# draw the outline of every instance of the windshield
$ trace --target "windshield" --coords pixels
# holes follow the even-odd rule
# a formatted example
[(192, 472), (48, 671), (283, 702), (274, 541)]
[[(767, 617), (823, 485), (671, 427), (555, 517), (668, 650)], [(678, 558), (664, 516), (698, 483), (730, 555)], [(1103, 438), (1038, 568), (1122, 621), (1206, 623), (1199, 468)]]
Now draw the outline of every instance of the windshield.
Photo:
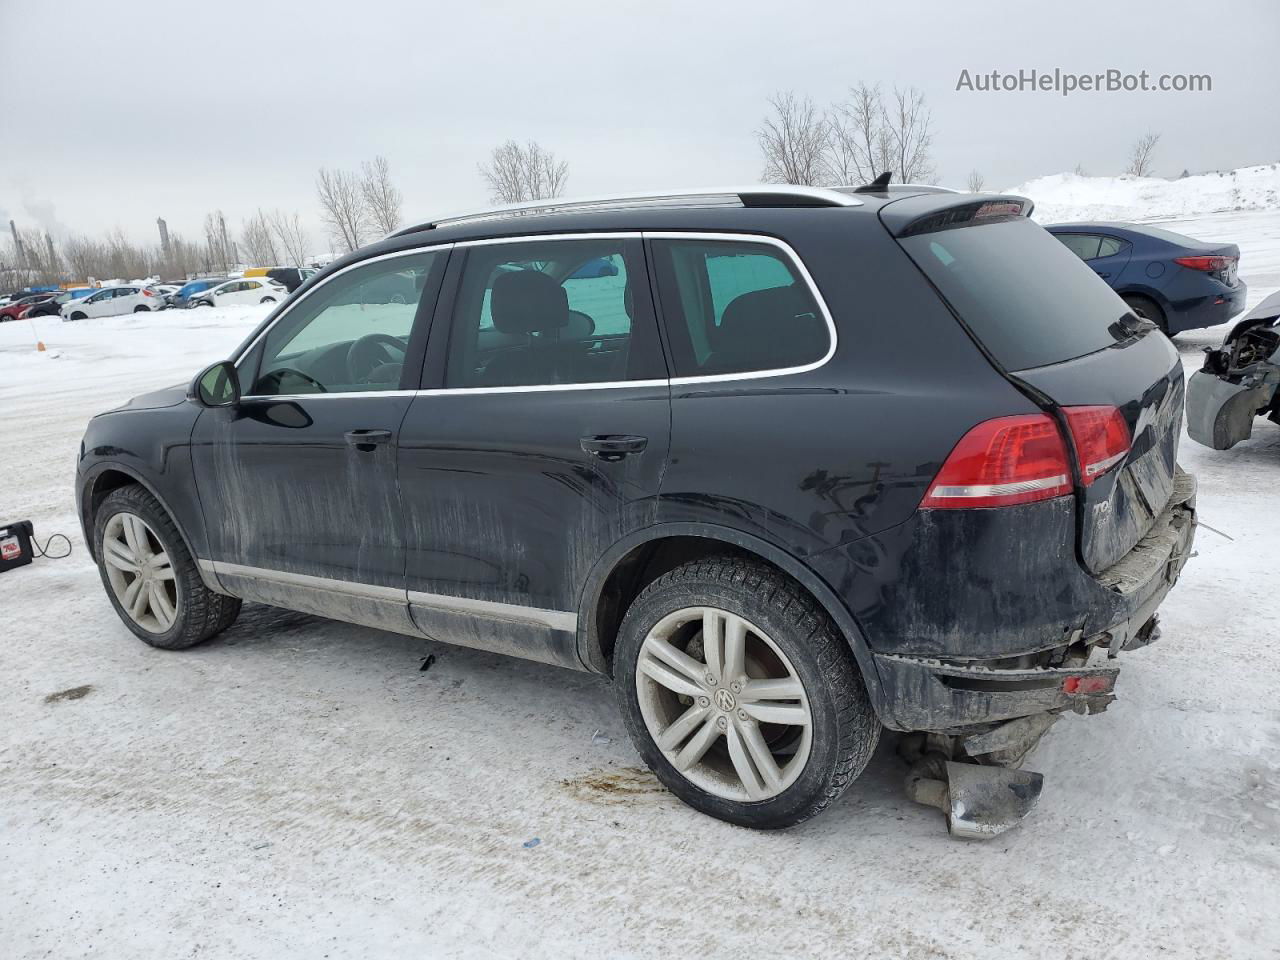
[(1021, 370), (1066, 361), (1107, 347), (1128, 335), (1117, 323), (1129, 308), (1089, 267), (1040, 226), (1028, 220), (1020, 219), (956, 228), (900, 239), (901, 244), (973, 333), (1006, 370)]

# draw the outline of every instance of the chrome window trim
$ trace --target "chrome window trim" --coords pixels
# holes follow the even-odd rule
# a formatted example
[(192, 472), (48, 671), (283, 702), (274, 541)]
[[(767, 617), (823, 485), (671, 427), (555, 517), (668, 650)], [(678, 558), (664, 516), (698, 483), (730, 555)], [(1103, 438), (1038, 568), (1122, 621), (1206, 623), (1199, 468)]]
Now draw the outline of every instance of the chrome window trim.
[(577, 633), (577, 616), (574, 612), (408, 590), (404, 588), (389, 587), (219, 561), (198, 559), (198, 568), (216, 577), (225, 576), (264, 581), (272, 584), (328, 591), (359, 599), (393, 602), (407, 607), (416, 605), (445, 611), (534, 624), (565, 632)]
[(383, 260), (462, 247), (517, 243), (614, 239), (665, 239), (764, 244), (776, 248), (788, 259), (818, 306), (828, 329), (829, 343), (827, 352), (819, 359), (804, 365), (747, 372), (626, 381), (608, 381), (588, 383), (482, 387), (433, 388), (417, 390), (361, 391), (291, 395), (244, 395), (241, 401), (260, 400), (296, 401), (329, 398), (436, 396), (620, 389), (629, 387), (644, 388), (741, 381), (797, 375), (818, 369), (830, 361), (838, 348), (838, 332), (826, 302), (803, 261), (791, 246), (778, 238), (756, 233), (689, 231), (631, 231), (537, 234), (512, 237), (490, 237), (432, 245), (428, 244), (359, 261), (336, 272), (294, 302), (287, 302), (281, 312), (231, 361), (237, 365), (292, 309), (333, 280), (351, 270)]
[[(289, 298), (282, 305), (278, 312), (264, 328), (231, 359), (239, 373), (238, 363), (287, 316), (319, 290), (323, 289), (332, 281), (350, 271), (375, 263), (396, 258), (434, 252), (450, 250), (454, 246), (453, 242), (452, 243), (426, 244), (405, 250), (393, 252), (361, 260), (337, 271), (296, 299)], [(265, 395), (251, 395), (241, 399), (259, 398)], [(362, 395), (360, 391), (353, 395)], [(345, 394), (330, 394), (336, 396)]]
[(826, 323), (829, 337), (828, 349), (822, 357), (810, 363), (791, 367), (723, 374), (672, 377), (669, 382), (673, 385), (712, 383), (796, 375), (812, 371), (824, 366), (835, 354), (838, 343), (838, 333), (828, 306), (802, 259), (789, 244), (777, 238), (759, 234), (712, 232), (661, 231), (656, 232), (645, 231), (645, 239), (665, 239), (760, 243), (774, 247), (783, 253), (808, 288)]

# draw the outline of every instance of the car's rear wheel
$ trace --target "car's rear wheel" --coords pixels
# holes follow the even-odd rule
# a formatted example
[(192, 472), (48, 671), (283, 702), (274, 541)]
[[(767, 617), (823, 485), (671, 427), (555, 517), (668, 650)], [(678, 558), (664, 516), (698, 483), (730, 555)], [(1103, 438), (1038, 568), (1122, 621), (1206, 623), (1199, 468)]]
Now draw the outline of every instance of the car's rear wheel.
[(264, 304), (272, 303), (276, 302), (275, 297), (263, 297), (260, 302)]
[(1168, 336), (1168, 328), (1166, 318), (1162, 309), (1150, 298), (1132, 294), (1121, 297), (1135, 314), (1154, 323)]
[(615, 650), (615, 678), (621, 708), (635, 747), (665, 785), (689, 805), (718, 819), (758, 828), (783, 828), (810, 818), (838, 798), (869, 762), (881, 729), (846, 643), (824, 611), (794, 582), (764, 563), (728, 556), (688, 563), (656, 579), (637, 597), (624, 618)]
[(133, 310), (134, 313), (149, 312), (149, 310), (146, 306), (142, 305), (137, 305)]
[(145, 643), (164, 649), (183, 649), (201, 642), (232, 625), (240, 609), (241, 601), (212, 592), (204, 584), (175, 524), (156, 499), (140, 485), (129, 485), (112, 491), (97, 509), (94, 526), (95, 550), (103, 583), (114, 609), (128, 628)]

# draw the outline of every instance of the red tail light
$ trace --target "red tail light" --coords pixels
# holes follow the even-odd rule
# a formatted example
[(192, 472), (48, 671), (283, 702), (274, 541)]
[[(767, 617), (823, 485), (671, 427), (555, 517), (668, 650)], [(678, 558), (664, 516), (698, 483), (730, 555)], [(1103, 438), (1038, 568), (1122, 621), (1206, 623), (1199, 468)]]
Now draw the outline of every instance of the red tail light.
[(1114, 689), (1115, 675), (1088, 675), (1084, 676), (1069, 676), (1065, 678), (1060, 689), (1065, 693), (1075, 695), (1086, 695), (1108, 693)]
[(153, 291), (147, 289), (143, 289), (142, 292), (144, 296), (150, 297), (155, 295)]
[(1077, 452), (1079, 471), (1083, 483), (1086, 487), (1125, 458), (1131, 448), (1131, 437), (1128, 425), (1121, 411), (1113, 406), (1077, 406), (1063, 408)]
[(1174, 262), (1191, 269), (1207, 272), (1213, 272), (1224, 271), (1236, 265), (1239, 257), (1217, 256), (1191, 256), (1174, 258)]
[(1039, 501), (1072, 492), (1072, 479), (1066, 445), (1055, 421), (1045, 413), (997, 418), (979, 424), (968, 431), (952, 451), (932, 483), (921, 504), (921, 508), (966, 508), (1003, 506)]
[[(924, 497), (920, 507), (936, 509), (1008, 506), (1048, 499), (1072, 493), (1073, 482), (1068, 450), (1056, 420), (1044, 413), (996, 418), (979, 424), (968, 431), (951, 452)], [(1063, 408), (1077, 453), (1079, 473), (1085, 487), (1122, 461), (1131, 448), (1130, 431), (1121, 411), (1113, 406), (1076, 406)]]

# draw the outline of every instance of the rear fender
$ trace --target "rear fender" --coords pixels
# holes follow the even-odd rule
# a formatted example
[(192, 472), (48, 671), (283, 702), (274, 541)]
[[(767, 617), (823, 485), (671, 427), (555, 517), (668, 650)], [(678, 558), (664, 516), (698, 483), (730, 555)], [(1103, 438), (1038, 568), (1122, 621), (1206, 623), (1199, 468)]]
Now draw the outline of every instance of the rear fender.
[(832, 619), (848, 643), (858, 665), (873, 706), (881, 719), (889, 715), (875, 660), (859, 627), (846, 607), (822, 579), (804, 564), (777, 546), (754, 536), (726, 527), (704, 523), (679, 522), (654, 525), (636, 532), (617, 542), (597, 561), (583, 587), (579, 602), (578, 633), (579, 655), (584, 664), (601, 664), (604, 660), (600, 647), (600, 638), (595, 635), (596, 610), (601, 600), (602, 590), (611, 572), (620, 561), (638, 547), (655, 541), (675, 537), (698, 537), (720, 542), (753, 553), (786, 573), (806, 588)]

